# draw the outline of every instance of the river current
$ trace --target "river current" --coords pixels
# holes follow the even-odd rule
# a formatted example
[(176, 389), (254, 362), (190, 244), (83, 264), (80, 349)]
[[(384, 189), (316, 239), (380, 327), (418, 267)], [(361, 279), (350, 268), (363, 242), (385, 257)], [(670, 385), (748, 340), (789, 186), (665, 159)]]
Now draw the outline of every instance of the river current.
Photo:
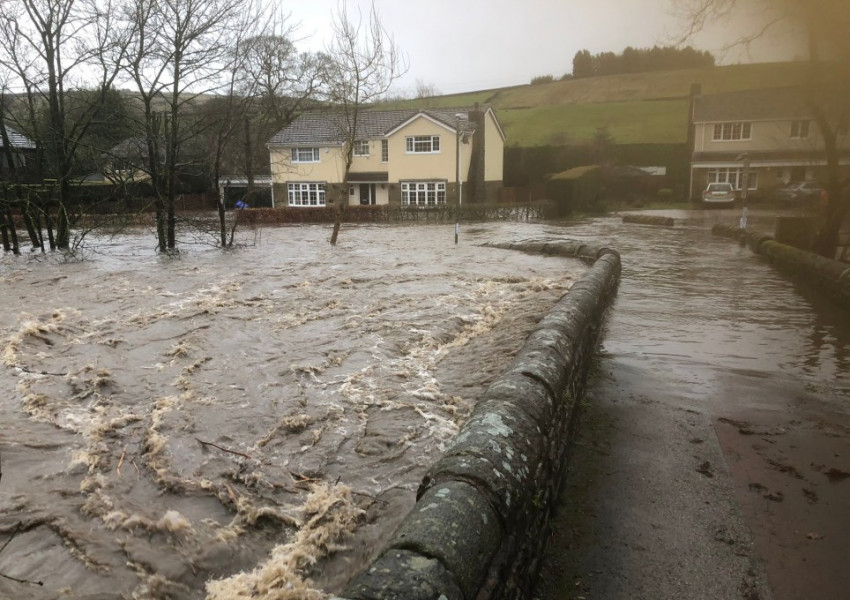
[(546, 226), (514, 223), (461, 226), (461, 243), (453, 244), (453, 227), (344, 227), (337, 247), (328, 245), (329, 228), (313, 226), (244, 230), (237, 235), (239, 248), (227, 252), (186, 240), (177, 259), (156, 256), (150, 232), (89, 239), (81, 258), (37, 254), (0, 258), (0, 467), (0, 547), (0, 573), (29, 583), (0, 579), (0, 599), (320, 598), (339, 590), (369, 561), (411, 506), (420, 477), (456, 432), (487, 385), (504, 369), (531, 329), (587, 267), (578, 261), (486, 248), (478, 244), (563, 234)]

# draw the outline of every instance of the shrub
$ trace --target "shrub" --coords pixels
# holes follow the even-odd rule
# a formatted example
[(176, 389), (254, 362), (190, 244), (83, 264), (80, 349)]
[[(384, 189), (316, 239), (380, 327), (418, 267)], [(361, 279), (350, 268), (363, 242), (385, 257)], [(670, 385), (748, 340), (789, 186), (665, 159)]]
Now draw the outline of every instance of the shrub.
[(541, 76), (537, 76), (532, 79), (530, 83), (532, 85), (546, 84), (554, 82), (554, 76), (550, 75), (543, 75)]
[(663, 200), (672, 200), (674, 197), (674, 193), (672, 189), (666, 188), (662, 188), (657, 191), (657, 198)]

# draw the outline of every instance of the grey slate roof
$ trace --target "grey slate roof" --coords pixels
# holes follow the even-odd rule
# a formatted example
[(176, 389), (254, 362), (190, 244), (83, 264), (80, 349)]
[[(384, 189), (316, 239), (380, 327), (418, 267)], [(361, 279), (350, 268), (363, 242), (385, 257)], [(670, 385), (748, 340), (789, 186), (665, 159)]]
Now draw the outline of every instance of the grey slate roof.
[[(342, 114), (330, 112), (309, 112), (301, 115), (291, 124), (279, 132), (267, 143), (271, 146), (330, 145), (338, 145), (342, 143)], [(358, 116), (357, 139), (372, 139), (384, 137), (387, 133), (418, 114), (422, 113), (454, 129), (457, 123), (456, 114), (461, 113), (468, 115), (472, 107), (456, 107), (431, 109), (363, 110)], [(471, 121), (467, 120), (466, 126), (468, 131), (474, 132)], [(481, 105), (478, 109), (485, 113), (490, 107)]]
[(750, 90), (711, 95), (699, 96), (694, 99), (693, 122), (707, 122), (749, 120), (790, 120), (811, 118), (812, 115), (806, 101), (811, 97), (830, 114), (845, 110), (846, 100), (842, 101), (840, 91), (824, 89), (813, 91), (799, 87), (785, 87), (781, 88)]
[[(13, 148), (22, 149), (35, 149), (37, 144), (22, 134), (10, 127), (6, 125), (6, 132), (9, 138), (10, 144)], [(3, 147), (3, 140), (1, 135), (0, 138), (0, 147)]]

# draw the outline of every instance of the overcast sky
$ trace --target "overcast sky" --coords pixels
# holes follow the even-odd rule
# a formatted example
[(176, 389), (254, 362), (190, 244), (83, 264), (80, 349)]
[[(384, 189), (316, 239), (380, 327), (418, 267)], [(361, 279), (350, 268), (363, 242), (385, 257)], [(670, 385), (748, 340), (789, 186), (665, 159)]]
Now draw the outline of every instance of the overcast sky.
[[(670, 14), (670, 0), (374, 0), (384, 28), (393, 36), (409, 61), (409, 70), (396, 85), (396, 91), (413, 95), (418, 81), (431, 85), (444, 94), (528, 83), (533, 76), (550, 74), (558, 77), (572, 70), (572, 58), (579, 49), (587, 49), (592, 53), (607, 51), (621, 52), (626, 46), (641, 47), (669, 43), (678, 23)], [(304, 2), (285, 4), (294, 22), (299, 22), (300, 47), (305, 50), (319, 50), (327, 43), (330, 19), (337, 9), (338, 0), (308, 0)], [(722, 63), (793, 59), (793, 52), (779, 50), (775, 43), (761, 43), (751, 49), (749, 55), (740, 51), (727, 54)], [(732, 37), (735, 23), (725, 23), (697, 39), (699, 48), (716, 52)], [(348, 0), (349, 13), (356, 16), (359, 6), (367, 19), (370, 0)]]

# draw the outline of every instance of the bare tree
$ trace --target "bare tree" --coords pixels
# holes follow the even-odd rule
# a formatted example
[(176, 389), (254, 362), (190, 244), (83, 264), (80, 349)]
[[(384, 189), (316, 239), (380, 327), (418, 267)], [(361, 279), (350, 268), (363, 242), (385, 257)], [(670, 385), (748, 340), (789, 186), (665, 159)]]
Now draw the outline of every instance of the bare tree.
[(232, 30), (238, 30), (240, 16), (245, 14), (242, 0), (163, 0), (157, 3), (146, 0), (129, 0), (125, 10), (125, 17), (133, 26), (134, 35), (130, 46), (128, 73), (138, 91), (144, 117), (142, 131), (147, 147), (147, 168), (155, 193), (158, 249), (162, 252), (176, 251), (176, 225), (175, 202), (178, 192), (178, 174), (186, 166), (185, 145), (199, 133), (189, 122), (195, 117), (194, 107), (203, 95), (217, 91), (228, 85), (227, 66), (232, 57), (230, 45)]
[[(264, 144), (275, 133), (290, 124), (303, 109), (316, 101), (322, 89), (323, 78), (326, 72), (324, 55), (320, 53), (304, 53), (297, 50), (293, 37), (295, 32), (286, 15), (278, 15), (268, 21), (268, 27), (258, 34), (245, 40), (242, 83), (238, 90), (241, 95), (253, 98), (252, 107), (253, 121), (245, 120), (245, 131), (243, 147), (237, 152), (243, 159), (242, 169), (248, 180), (248, 194), (252, 193), (256, 163), (261, 157), (267, 161), (268, 156)], [(255, 129), (250, 129), (252, 122)]]
[[(70, 223), (71, 185), (80, 144), (93, 118), (118, 74), (123, 62), (127, 39), (122, 29), (116, 26), (113, 16), (116, 12), (111, 0), (14, 0), (0, 4), (0, 64), (16, 81), (8, 83), (26, 100), (26, 108), (18, 113), (17, 126), (39, 145), (38, 164), (43, 178), (55, 181), (55, 188), (49, 192), (50, 202), (56, 209), (56, 235), (54, 239), (50, 206), (41, 206), (48, 225), (48, 234), (51, 248), (68, 249), (70, 237)], [(68, 118), (67, 101), (79, 82), (97, 80), (94, 89), (99, 90), (73, 119)]]
[(361, 13), (354, 21), (350, 15), (345, 0), (340, 0), (334, 20), (332, 41), (327, 49), (326, 82), (328, 99), (337, 117), (335, 121), (342, 146), (344, 174), (336, 208), (336, 216), (330, 244), (336, 244), (345, 204), (348, 200), (348, 182), (355, 143), (358, 139), (359, 117), (365, 106), (385, 96), (393, 83), (407, 70), (407, 64), (394, 39), (384, 28), (373, 2), (366, 24)]
[(682, 42), (687, 41), (710, 25), (729, 19), (744, 10), (760, 16), (760, 21), (753, 22), (751, 29), (733, 43), (740, 45), (749, 45), (780, 26), (799, 32), (799, 40), (807, 52), (810, 65), (803, 86), (807, 96), (807, 104), (823, 140), (822, 152), (826, 163), (826, 187), (828, 194), (827, 203), (820, 214), (818, 235), (815, 242), (815, 251), (824, 256), (833, 257), (837, 246), (840, 226), (850, 210), (850, 176), (842, 179), (838, 138), (850, 123), (850, 108), (846, 100), (850, 94), (850, 3), (845, 0), (672, 0), (673, 13), (683, 22)]
[(440, 93), (436, 86), (432, 83), (425, 82), (424, 80), (418, 79), (416, 81), (416, 99), (425, 99), (438, 96)]

